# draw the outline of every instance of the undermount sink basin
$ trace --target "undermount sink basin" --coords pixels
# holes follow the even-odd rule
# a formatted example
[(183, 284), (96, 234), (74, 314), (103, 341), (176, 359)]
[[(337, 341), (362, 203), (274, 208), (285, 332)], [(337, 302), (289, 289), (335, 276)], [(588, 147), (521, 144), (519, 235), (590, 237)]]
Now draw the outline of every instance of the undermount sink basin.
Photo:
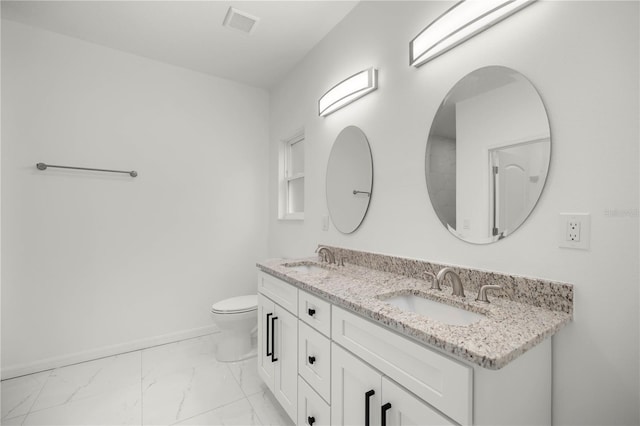
[(382, 300), (384, 302), (400, 308), (401, 310), (413, 312), (430, 318), (446, 324), (466, 326), (485, 318), (484, 315), (476, 313), (434, 301), (415, 295), (401, 295)]
[(326, 269), (317, 264), (309, 263), (289, 263), (282, 265), (294, 271), (307, 273), (316, 272), (321, 272), (326, 271)]

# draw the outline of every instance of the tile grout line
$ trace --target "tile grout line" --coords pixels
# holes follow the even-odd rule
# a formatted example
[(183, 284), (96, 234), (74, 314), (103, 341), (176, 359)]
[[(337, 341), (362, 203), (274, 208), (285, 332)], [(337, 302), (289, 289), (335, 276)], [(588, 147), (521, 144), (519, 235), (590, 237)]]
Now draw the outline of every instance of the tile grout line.
[(42, 385), (36, 397), (31, 405), (28, 410), (21, 423), (19, 424), (23, 425), (25, 422), (27, 418), (32, 412), (32, 410), (35, 404), (42, 393), (51, 376), (54, 372), (57, 369), (52, 369), (47, 376)]
[(259, 415), (255, 407), (249, 398), (247, 396), (247, 400), (252, 409), (253, 412), (255, 416), (258, 420), (261, 425), (265, 425), (265, 423), (261, 417)]
[[(50, 373), (41, 389), (33, 403), (30, 408), (28, 415), (64, 406), (64, 405), (72, 402), (76, 402), (92, 398), (98, 395), (90, 395), (75, 399), (71, 398), (71, 399), (61, 403), (57, 403), (53, 405), (43, 407), (36, 410), (33, 409), (38, 399), (42, 393), (46, 384), (48, 384), (50, 379), (54, 372), (78, 365), (79, 364), (72, 364), (68, 366), (58, 367), (54, 369), (50, 370)], [(95, 360), (96, 361), (102, 361), (110, 359), (115, 359), (123, 354), (113, 355)], [(101, 367), (100, 370), (94, 374), (95, 375), (89, 380), (92, 381), (102, 369)], [(124, 354), (129, 355), (138, 351), (129, 351)], [(80, 387), (80, 388), (88, 386), (86, 384)], [(38, 374), (37, 372), (32, 374)]]
[(194, 415), (180, 420), (174, 423), (171, 423), (170, 426), (177, 426), (186, 421), (205, 414), (208, 413), (221, 409), (230, 405), (235, 404), (247, 398), (246, 397), (244, 398), (240, 398), (236, 400), (230, 402), (217, 407)]
[[(241, 391), (244, 396), (244, 398), (252, 409), (253, 414), (258, 421), (261, 425), (265, 425), (263, 421), (258, 414), (258, 413), (256, 409), (249, 398), (249, 395), (246, 393), (238, 379), (237, 379), (233, 373), (233, 370), (229, 367), (228, 367), (230, 371), (232, 376), (237, 383), (240, 388)], [(244, 361), (238, 361), (236, 365), (238, 365), (246, 360), (242, 360)], [(242, 367), (240, 367), (241, 373), (239, 374), (242, 374)], [(253, 395), (258, 393), (260, 392), (256, 392), (254, 393), (250, 395)], [(257, 360), (257, 356), (256, 354), (256, 358)]]

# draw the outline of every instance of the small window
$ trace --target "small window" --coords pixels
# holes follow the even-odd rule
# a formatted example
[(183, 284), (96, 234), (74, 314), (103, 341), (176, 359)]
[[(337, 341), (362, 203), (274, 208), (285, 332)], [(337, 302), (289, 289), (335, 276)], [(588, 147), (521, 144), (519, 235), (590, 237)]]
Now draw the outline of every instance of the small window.
[(280, 180), (281, 184), (280, 197), (280, 206), (279, 219), (295, 219), (300, 220), (304, 218), (304, 172), (305, 168), (304, 151), (304, 133), (300, 132), (290, 139), (283, 141), (280, 159), (281, 164), (280, 171)]

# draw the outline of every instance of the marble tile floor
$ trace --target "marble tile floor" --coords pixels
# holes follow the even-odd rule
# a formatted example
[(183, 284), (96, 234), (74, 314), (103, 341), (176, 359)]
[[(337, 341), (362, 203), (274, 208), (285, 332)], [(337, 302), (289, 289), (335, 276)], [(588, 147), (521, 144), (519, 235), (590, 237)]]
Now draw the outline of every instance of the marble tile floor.
[(205, 336), (46, 371), (1, 382), (1, 424), (6, 426), (57, 425), (280, 425), (294, 425), (257, 375), (256, 357), (233, 363), (220, 363), (215, 360), (214, 352), (216, 334)]

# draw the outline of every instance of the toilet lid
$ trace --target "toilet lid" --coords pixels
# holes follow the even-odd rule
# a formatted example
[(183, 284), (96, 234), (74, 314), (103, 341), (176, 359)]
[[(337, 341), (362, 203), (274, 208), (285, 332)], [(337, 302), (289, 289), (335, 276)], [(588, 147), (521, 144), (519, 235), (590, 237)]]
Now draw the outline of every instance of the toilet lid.
[(211, 311), (215, 313), (240, 313), (252, 311), (257, 309), (257, 295), (247, 295), (245, 296), (241, 296), (229, 298), (218, 302), (212, 305)]

